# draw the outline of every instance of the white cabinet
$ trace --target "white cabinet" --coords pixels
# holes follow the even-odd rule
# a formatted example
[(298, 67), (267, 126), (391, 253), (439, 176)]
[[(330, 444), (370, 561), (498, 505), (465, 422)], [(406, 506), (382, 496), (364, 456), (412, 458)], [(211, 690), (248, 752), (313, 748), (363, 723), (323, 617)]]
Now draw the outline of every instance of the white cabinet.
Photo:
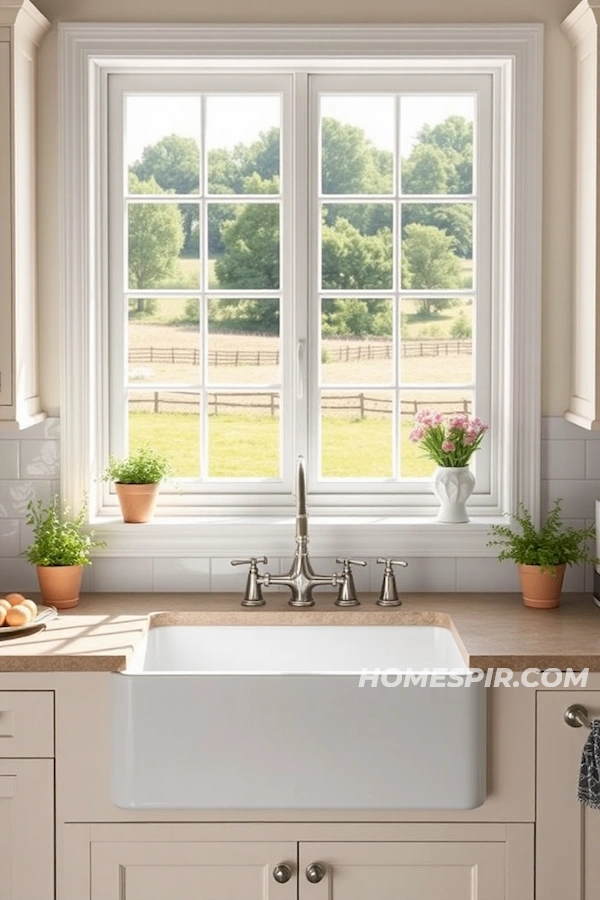
[(54, 900), (54, 811), (53, 760), (27, 759), (0, 759), (0, 895), (3, 900)]
[(37, 360), (36, 185), (35, 149), (36, 131), (35, 127), (36, 57), (37, 46), (50, 24), (28, 0), (0, 0), (0, 426), (26, 427), (43, 418), (39, 394)]
[(562, 26), (573, 48), (575, 94), (574, 99), (574, 131), (573, 135), (574, 189), (573, 221), (574, 225), (572, 305), (572, 361), (570, 402), (564, 417), (587, 429), (600, 429), (600, 155), (598, 148), (600, 122), (598, 104), (598, 64), (600, 4), (595, 0), (582, 0), (564, 21)]
[(0, 897), (4, 900), (54, 900), (54, 787), (53, 732), (53, 692), (0, 691)]
[[(405, 900), (525, 900), (533, 900), (533, 880), (532, 876), (533, 842), (532, 827), (517, 826), (507, 841), (452, 841), (452, 826), (448, 826), (448, 840), (433, 841), (313, 843), (305, 842), (300, 844), (299, 866), (300, 900), (391, 900), (396, 897)], [(320, 866), (324, 877), (317, 883), (310, 883), (308, 877), (315, 877), (314, 865)]]
[(572, 704), (580, 704), (587, 708), (591, 718), (600, 717), (600, 691), (557, 691), (539, 692), (537, 698), (537, 722), (538, 726), (537, 751), (536, 900), (586, 900), (598, 896), (600, 881), (600, 811), (584, 808), (577, 800), (578, 779), (582, 747), (588, 735), (586, 728), (570, 728), (564, 721), (565, 710)]
[[(241, 825), (229, 827), (237, 831), (235, 840), (225, 840), (226, 825), (171, 824), (67, 825), (62, 874), (57, 895), (60, 900), (79, 900), (83, 896), (96, 900), (162, 900), (170, 895), (182, 900), (197, 900), (200, 896), (220, 900), (242, 897), (246, 900), (366, 900), (484, 900), (533, 900), (533, 825), (400, 825), (403, 840), (385, 840), (394, 833), (394, 825), (383, 834), (380, 826), (360, 825), (362, 835), (376, 834), (377, 840), (359, 840), (357, 826), (283, 825)], [(311, 831), (317, 835), (321, 829), (338, 830), (339, 841), (313, 841), (301, 839)], [(269, 830), (274, 837), (283, 832), (290, 840), (255, 840)], [(276, 877), (280, 866), (289, 868), (281, 881)]]

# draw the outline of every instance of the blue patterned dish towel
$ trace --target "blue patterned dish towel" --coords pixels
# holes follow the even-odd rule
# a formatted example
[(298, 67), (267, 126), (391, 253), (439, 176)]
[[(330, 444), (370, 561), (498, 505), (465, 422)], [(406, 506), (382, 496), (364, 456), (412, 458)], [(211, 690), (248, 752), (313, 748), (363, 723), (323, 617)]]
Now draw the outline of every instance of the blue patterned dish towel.
[(591, 724), (590, 732), (583, 749), (580, 769), (578, 791), (578, 799), (587, 806), (593, 809), (600, 809), (600, 719), (594, 719)]

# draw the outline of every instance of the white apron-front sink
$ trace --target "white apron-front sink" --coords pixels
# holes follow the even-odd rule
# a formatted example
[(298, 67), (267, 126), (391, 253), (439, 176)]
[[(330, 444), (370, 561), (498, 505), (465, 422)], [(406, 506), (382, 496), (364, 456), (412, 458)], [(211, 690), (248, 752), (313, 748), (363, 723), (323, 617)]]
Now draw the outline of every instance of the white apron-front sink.
[[(114, 803), (125, 808), (222, 809), (463, 809), (478, 807), (485, 799), (485, 688), (481, 682), (454, 684), (469, 673), (451, 631), (437, 626), (289, 625), (245, 626), (180, 625), (151, 627), (124, 672), (112, 676), (112, 793)], [(406, 672), (438, 672), (438, 686), (415, 684), (390, 687), (364, 676), (377, 670), (387, 671), (388, 684)]]

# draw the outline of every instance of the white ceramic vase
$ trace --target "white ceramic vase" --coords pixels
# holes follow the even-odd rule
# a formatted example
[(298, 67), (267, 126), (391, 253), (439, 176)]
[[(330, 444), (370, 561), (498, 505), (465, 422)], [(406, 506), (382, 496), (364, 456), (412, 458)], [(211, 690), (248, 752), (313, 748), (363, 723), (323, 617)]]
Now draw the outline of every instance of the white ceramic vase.
[(450, 524), (467, 523), (469, 519), (466, 508), (466, 503), (473, 491), (476, 482), (473, 474), (468, 466), (458, 467), (448, 467), (438, 466), (435, 471), (433, 477), (433, 489), (440, 502), (440, 507), (436, 521)]

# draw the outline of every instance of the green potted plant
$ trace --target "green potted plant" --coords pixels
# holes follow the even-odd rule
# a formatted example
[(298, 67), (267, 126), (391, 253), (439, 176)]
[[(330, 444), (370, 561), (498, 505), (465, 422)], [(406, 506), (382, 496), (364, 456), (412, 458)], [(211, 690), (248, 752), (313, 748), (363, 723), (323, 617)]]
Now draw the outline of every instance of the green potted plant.
[(87, 504), (85, 500), (78, 514), (71, 518), (68, 508), (61, 510), (59, 497), (55, 494), (48, 505), (41, 500), (28, 502), (26, 523), (33, 527), (33, 540), (23, 553), (30, 563), (35, 565), (43, 601), (47, 605), (62, 609), (74, 607), (78, 603), (84, 566), (91, 564), (90, 554), (92, 550), (106, 544), (95, 540), (93, 532), (85, 529)]
[(160, 482), (171, 474), (172, 468), (166, 456), (146, 445), (120, 459), (110, 454), (108, 465), (102, 476), (102, 480), (114, 482), (125, 523), (144, 523), (150, 521), (153, 516)]
[(492, 525), (490, 535), (495, 539), (488, 541), (488, 546), (500, 546), (499, 560), (513, 559), (518, 565), (524, 604), (530, 607), (547, 609), (558, 607), (566, 566), (582, 563), (597, 563), (596, 559), (590, 555), (587, 544), (595, 537), (595, 525), (579, 529), (564, 526), (561, 520), (561, 500), (557, 498), (540, 530), (536, 529), (528, 510), (520, 502), (515, 518), (518, 530), (502, 525)]

